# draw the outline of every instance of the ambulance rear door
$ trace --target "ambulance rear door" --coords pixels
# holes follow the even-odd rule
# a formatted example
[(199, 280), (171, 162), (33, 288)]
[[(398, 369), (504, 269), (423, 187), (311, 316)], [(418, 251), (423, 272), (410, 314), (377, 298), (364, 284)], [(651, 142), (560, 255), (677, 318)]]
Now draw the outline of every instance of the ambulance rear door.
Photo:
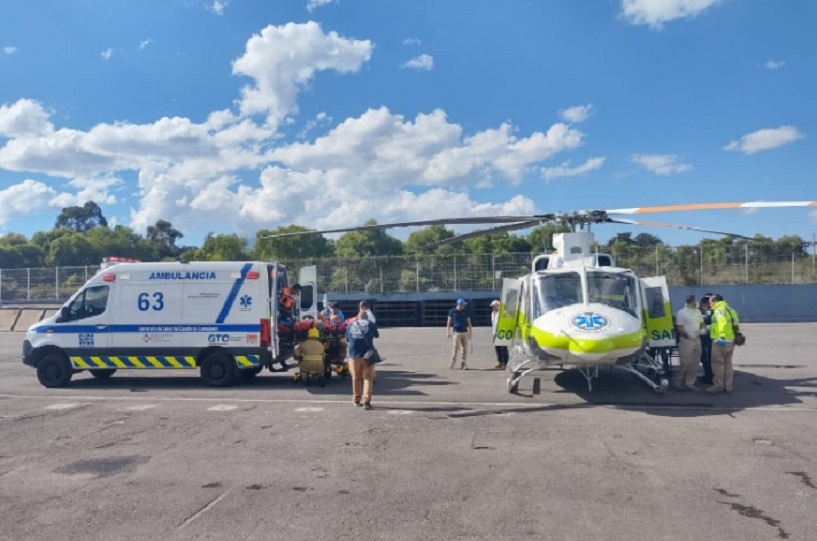
[(286, 275), (284, 270), (279, 271), (280, 268), (277, 261), (275, 261), (267, 264), (268, 287), (269, 297), (268, 301), (270, 317), (269, 325), (270, 333), (270, 343), (269, 345), (273, 361), (277, 359), (280, 353), (279, 337), (278, 332), (279, 304), (279, 294), (285, 285)]
[(300, 319), (303, 320), (306, 316), (315, 321), (317, 320), (317, 267), (313, 265), (301, 268), (299, 271), (299, 280), (298, 282), (301, 286), (300, 302), (299, 305)]

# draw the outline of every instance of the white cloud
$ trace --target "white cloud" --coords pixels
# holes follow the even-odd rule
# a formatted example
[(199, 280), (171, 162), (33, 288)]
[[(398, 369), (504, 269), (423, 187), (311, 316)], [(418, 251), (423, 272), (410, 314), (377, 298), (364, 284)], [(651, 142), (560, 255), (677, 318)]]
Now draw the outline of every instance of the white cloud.
[(606, 157), (597, 157), (589, 159), (581, 165), (574, 167), (570, 167), (571, 163), (569, 160), (564, 162), (560, 166), (542, 168), (541, 171), (543, 178), (548, 181), (556, 178), (577, 176), (600, 168), (605, 163)]
[(11, 55), (15, 53), (19, 49), (15, 46), (4, 46), (3, 48), (3, 52), (8, 55)]
[(154, 43), (156, 42), (153, 38), (149, 38), (144, 40), (140, 41), (139, 46), (139, 50), (143, 50)]
[(312, 12), (316, 9), (333, 3), (338, 3), (338, 0), (308, 0), (306, 6), (307, 11)]
[(694, 167), (690, 164), (678, 163), (678, 155), (640, 154), (635, 154), (631, 157), (632, 161), (659, 175), (666, 175), (677, 174), (689, 171)]
[(336, 32), (324, 33), (317, 23), (311, 21), (303, 24), (288, 23), (282, 26), (268, 26), (248, 40), (245, 53), (233, 62), (233, 74), (249, 76), (254, 79), (254, 85), (242, 87), (239, 108), (243, 115), (267, 114), (267, 122), (275, 128), (288, 114), (297, 112), (296, 100), (301, 88), (306, 85), (317, 71), (332, 69), (342, 73), (358, 71), (363, 63), (370, 59), (374, 45), (368, 40), (352, 40), (340, 37)]
[(53, 126), (49, 121), (49, 113), (36, 101), (28, 99), (21, 99), (14, 103), (0, 105), (0, 137), (16, 137), (46, 134), (53, 131)]
[(591, 103), (586, 105), (581, 105), (569, 107), (559, 111), (560, 118), (567, 122), (576, 123), (580, 123), (586, 120), (595, 112)]
[(422, 54), (408, 61), (401, 65), (402, 68), (406, 68), (413, 69), (420, 71), (428, 71), (434, 68), (434, 60), (432, 56), (426, 54)]
[(794, 126), (783, 126), (776, 128), (762, 129), (745, 135), (739, 140), (733, 140), (722, 149), (728, 151), (739, 151), (745, 154), (750, 154), (779, 147), (793, 142), (804, 137), (802, 133)]
[(113, 53), (113, 49), (109, 48), (104, 50), (100, 53), (102, 58), (105, 60), (109, 60), (112, 57)]
[(223, 15), (225, 9), (229, 4), (229, 0), (215, 0), (207, 6), (209, 10), (219, 16)]
[(623, 18), (632, 24), (641, 25), (647, 25), (654, 29), (661, 29), (664, 23), (677, 19), (696, 16), (721, 0), (622, 0), (621, 14)]
[(40, 209), (48, 205), (55, 195), (57, 195), (55, 190), (41, 182), (29, 179), (25, 179), (22, 183), (14, 185), (0, 191), (0, 224), (4, 224), (14, 218), (27, 215), (31, 213), (33, 209)]
[(406, 46), (417, 46), (421, 45), (421, 40), (417, 38), (405, 38), (402, 43)]
[(767, 69), (772, 70), (776, 70), (781, 68), (785, 65), (785, 61), (779, 60), (769, 60), (764, 63), (764, 67)]

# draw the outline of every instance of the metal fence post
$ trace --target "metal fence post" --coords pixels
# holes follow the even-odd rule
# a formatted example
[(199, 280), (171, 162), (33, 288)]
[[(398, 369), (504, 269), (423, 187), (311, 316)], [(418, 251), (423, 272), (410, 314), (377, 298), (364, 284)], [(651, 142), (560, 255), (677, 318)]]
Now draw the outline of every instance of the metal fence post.
[(380, 270), (380, 292), (383, 293), (384, 291), (384, 282), (382, 265), (379, 270)]
[(416, 292), (420, 292), (420, 282), (419, 277), (420, 267), (419, 258), (417, 258), (416, 261), (416, 271), (415, 275), (416, 287)]
[(492, 270), (491, 268), (492, 284), (492, 291), (496, 291), (496, 281), (495, 260), (495, 254), (491, 253), (491, 264)]
[(745, 250), (745, 260), (744, 279), (744, 283), (747, 284), (749, 283), (749, 271), (748, 267), (749, 263), (748, 242), (747, 244), (744, 244)]
[(59, 267), (55, 267), (55, 299), (59, 301)]
[(27, 300), (31, 301), (30, 292), (31, 289), (30, 284), (30, 268), (27, 268)]
[(794, 284), (795, 282), (795, 256), (794, 252), (792, 252), (791, 257), (791, 283)]
[(0, 306), (2, 306), (2, 269), (0, 269)]
[(457, 282), (457, 260), (456, 255), (453, 255), (453, 264), (454, 284), (454, 291), (458, 291)]
[(655, 270), (656, 268), (655, 276), (659, 276), (660, 273), (659, 268), (659, 248), (657, 244), (655, 247)]
[(348, 284), (348, 267), (346, 267), (344, 268), (345, 274), (345, 293), (348, 294), (349, 287)]
[(700, 286), (704, 286), (704, 259), (703, 246), (703, 242), (701, 242), (700, 245)]

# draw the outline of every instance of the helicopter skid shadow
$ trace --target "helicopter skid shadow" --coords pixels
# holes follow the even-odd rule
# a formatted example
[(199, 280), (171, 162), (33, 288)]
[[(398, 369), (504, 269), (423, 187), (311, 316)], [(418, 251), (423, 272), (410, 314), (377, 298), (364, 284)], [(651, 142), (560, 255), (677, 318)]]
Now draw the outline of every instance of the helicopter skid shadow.
[(691, 417), (705, 415), (718, 415), (750, 408), (802, 404), (804, 398), (813, 398), (817, 393), (817, 378), (773, 379), (750, 372), (735, 370), (733, 392), (711, 394), (704, 391), (709, 385), (701, 386), (701, 392), (675, 390), (672, 385), (662, 394), (657, 394), (632, 375), (613, 370), (602, 370), (593, 382), (593, 391), (588, 390), (586, 380), (577, 369), (570, 369), (558, 374), (553, 382), (565, 392), (573, 393), (592, 406), (608, 406), (641, 411), (654, 415), (678, 417)]

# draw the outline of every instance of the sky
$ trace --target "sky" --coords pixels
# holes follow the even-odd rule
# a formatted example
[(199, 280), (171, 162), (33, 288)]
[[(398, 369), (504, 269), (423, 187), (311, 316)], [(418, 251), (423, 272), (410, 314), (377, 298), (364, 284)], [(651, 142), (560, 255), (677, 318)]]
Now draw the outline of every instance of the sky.
[[(811, 0), (772, 2), (765, 0), (390, 0), (43, 0), (0, 3), (0, 232), (32, 233), (52, 228), (61, 208), (96, 201), (111, 224), (127, 225), (141, 233), (162, 218), (184, 233), (183, 245), (200, 245), (208, 232), (254, 237), (258, 230), (294, 224), (316, 229), (450, 217), (512, 215), (714, 202), (817, 200), (815, 173), (817, 130), (817, 4)], [(801, 208), (677, 212), (648, 215), (650, 220), (777, 238), (796, 234), (810, 241), (817, 232), (817, 209)], [(605, 224), (592, 229), (601, 242), (623, 231), (654, 234), (673, 245), (694, 244), (711, 233)], [(389, 230), (403, 240), (411, 230)]]

